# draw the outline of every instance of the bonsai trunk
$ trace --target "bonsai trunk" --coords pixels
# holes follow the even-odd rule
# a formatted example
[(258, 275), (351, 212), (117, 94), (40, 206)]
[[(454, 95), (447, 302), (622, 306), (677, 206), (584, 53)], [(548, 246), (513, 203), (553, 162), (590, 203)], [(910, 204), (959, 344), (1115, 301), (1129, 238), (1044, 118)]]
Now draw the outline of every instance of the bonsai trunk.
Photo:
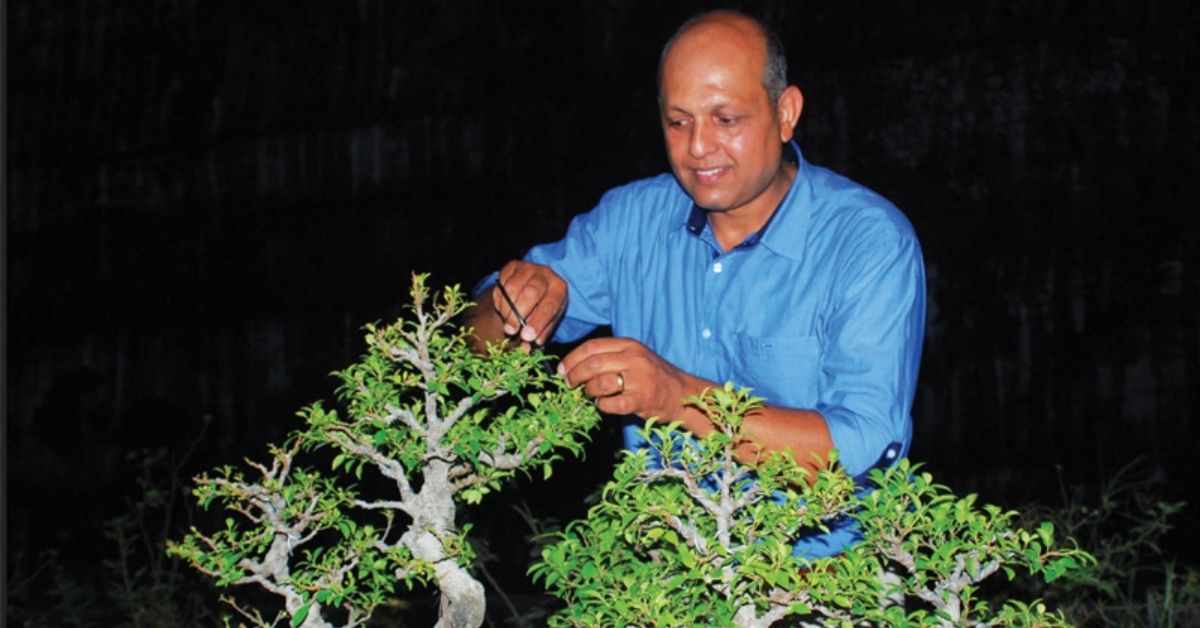
[(455, 557), (447, 556), (443, 539), (455, 535), (455, 509), (452, 484), (449, 478), (449, 463), (434, 458), (425, 465), (421, 489), (414, 500), (417, 506), (413, 511), (414, 520), (409, 532), (401, 540), (412, 552), (415, 557), (434, 564), (441, 596), (439, 618), (435, 628), (477, 628), (485, 620), (486, 600), (483, 586), (455, 561)]
[(486, 605), (484, 587), (464, 569), (451, 560), (445, 560), (436, 569), (441, 595), (438, 621), (434, 628), (476, 628), (484, 622)]

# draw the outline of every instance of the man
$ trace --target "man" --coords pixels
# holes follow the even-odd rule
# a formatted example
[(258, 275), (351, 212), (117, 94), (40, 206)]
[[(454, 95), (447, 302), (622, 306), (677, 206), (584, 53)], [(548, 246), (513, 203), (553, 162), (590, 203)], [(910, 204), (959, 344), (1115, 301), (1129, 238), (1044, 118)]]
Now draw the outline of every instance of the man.
[[(469, 319), (481, 341), (515, 336), (524, 345), (577, 340), (599, 325), (611, 325), (613, 337), (587, 340), (563, 358), (558, 370), (570, 385), (580, 386), (606, 413), (677, 421), (698, 437), (714, 429), (709, 419), (683, 399), (726, 381), (753, 388), (768, 404), (745, 420), (744, 427), (766, 450), (791, 452), (798, 462), (815, 467), (836, 447), (843, 467), (855, 477), (906, 454), (911, 438), (911, 408), (924, 328), (924, 276), (920, 249), (909, 223), (890, 202), (843, 177), (805, 162), (791, 137), (804, 102), (799, 88), (786, 84), (786, 66), (778, 39), (760, 23), (736, 12), (706, 12), (684, 24), (664, 48), (659, 67), (659, 108), (672, 172), (610, 190), (592, 211), (574, 218), (563, 240), (532, 248), (523, 260), (510, 262), (492, 280), (502, 283), (516, 310), (494, 284), (481, 292)], [(813, 556), (835, 554), (856, 537), (850, 528), (801, 540), (797, 552)], [(634, 423), (625, 428), (626, 446), (640, 446)], [(749, 446), (738, 454), (751, 463), (756, 455)]]

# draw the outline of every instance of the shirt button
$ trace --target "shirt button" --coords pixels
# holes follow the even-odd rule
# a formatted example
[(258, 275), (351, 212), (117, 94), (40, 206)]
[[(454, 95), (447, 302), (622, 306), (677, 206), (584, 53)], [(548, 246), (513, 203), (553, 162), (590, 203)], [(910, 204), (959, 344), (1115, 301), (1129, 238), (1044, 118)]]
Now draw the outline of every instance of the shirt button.
[(711, 330), (707, 328), (705, 328), (702, 332), (701, 334), (704, 339), (708, 339), (711, 338), (712, 334)]
[(714, 273), (721, 273), (723, 270), (723, 266), (721, 262), (717, 262), (713, 264), (712, 269)]

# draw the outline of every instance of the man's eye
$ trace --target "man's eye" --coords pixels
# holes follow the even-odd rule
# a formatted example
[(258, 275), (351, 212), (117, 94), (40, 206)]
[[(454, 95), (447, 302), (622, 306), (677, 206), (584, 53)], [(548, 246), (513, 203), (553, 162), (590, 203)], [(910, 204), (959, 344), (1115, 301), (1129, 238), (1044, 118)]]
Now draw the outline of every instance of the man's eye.
[(685, 126), (687, 121), (683, 119), (672, 119), (668, 121), (668, 126), (675, 128), (681, 128)]
[(718, 123), (722, 125), (727, 126), (731, 125), (737, 122), (737, 119), (733, 117), (723, 116), (718, 118)]

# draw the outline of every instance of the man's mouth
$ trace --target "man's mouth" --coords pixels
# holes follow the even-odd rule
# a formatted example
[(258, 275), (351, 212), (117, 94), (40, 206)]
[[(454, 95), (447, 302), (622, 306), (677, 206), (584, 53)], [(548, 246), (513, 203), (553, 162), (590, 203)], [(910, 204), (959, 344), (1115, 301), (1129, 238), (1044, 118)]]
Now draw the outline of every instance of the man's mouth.
[(727, 169), (724, 167), (715, 167), (717, 168), (701, 169), (693, 169), (693, 172), (700, 183), (711, 183), (716, 181), (724, 174)]

